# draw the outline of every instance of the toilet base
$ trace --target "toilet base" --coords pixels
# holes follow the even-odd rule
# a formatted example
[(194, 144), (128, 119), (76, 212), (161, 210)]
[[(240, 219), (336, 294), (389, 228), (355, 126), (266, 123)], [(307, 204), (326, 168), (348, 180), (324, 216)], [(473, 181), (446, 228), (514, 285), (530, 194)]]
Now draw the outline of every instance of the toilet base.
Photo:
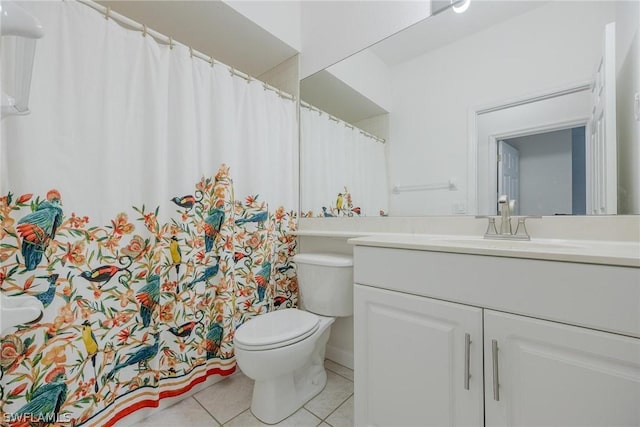
[(322, 391), (327, 381), (326, 373), (325, 371), (312, 387), (306, 388), (304, 396), (296, 393), (293, 375), (284, 375), (277, 379), (273, 379), (268, 381), (255, 382), (254, 386), (251, 410), (254, 416), (264, 423), (269, 424), (276, 424), (293, 414), (298, 410), (306, 403)]
[(315, 349), (307, 363), (301, 368), (289, 373), (267, 380), (256, 380), (254, 384), (251, 411), (256, 418), (267, 424), (276, 424), (294, 413), (324, 389), (327, 381), (327, 376), (324, 366), (324, 358), (326, 346), (331, 328), (327, 328), (318, 339)]

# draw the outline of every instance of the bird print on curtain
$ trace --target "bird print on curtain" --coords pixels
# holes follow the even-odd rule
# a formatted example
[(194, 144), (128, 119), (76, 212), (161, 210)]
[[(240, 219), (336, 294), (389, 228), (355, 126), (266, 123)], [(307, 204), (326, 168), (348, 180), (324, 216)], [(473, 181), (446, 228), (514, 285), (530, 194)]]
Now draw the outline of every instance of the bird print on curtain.
[(92, 368), (93, 366), (94, 384), (94, 390), (97, 394), (98, 390), (97, 376), (96, 363), (96, 356), (99, 349), (98, 344), (92, 329), (91, 324), (87, 319), (81, 324), (83, 325), (82, 332), (82, 338), (85, 348), (87, 352), (87, 356), (91, 358)]
[(40, 264), (43, 254), (47, 248), (51, 240), (55, 237), (56, 231), (61, 224), (63, 215), (62, 210), (59, 206), (60, 202), (60, 193), (56, 190), (52, 190), (47, 193), (46, 201), (39, 203), (36, 200), (34, 213), (33, 212), (19, 220), (16, 229), (22, 239), (21, 251), (24, 258), (24, 265), (26, 270), (34, 270)]
[[(347, 217), (362, 216), (362, 210), (359, 206), (354, 206), (352, 200), (352, 196), (346, 185), (343, 190), (337, 194), (335, 204), (328, 203), (327, 206), (322, 206), (321, 211), (315, 214), (311, 211), (303, 212), (301, 217)], [(383, 211), (380, 211), (380, 215), (383, 216)]]
[[(30, 397), (29, 402), (22, 407), (14, 414), (18, 421), (13, 425), (18, 425), (31, 426), (30, 419), (39, 420), (45, 420), (55, 422), (63, 419), (59, 417), (61, 409), (68, 395), (68, 387), (65, 382), (66, 378), (65, 373), (63, 368), (56, 368), (43, 379), (45, 383), (34, 389)], [(23, 421), (22, 418), (29, 421)]]
[(296, 250), (295, 213), (280, 207), (273, 209), (256, 194), (234, 201), (233, 186), (228, 167), (223, 164), (213, 178), (202, 178), (191, 191), (187, 189), (153, 210), (143, 205), (119, 213), (108, 225), (91, 224), (91, 219), (73, 211), (73, 206), (61, 206), (65, 189), (48, 191), (43, 200), (28, 193), (16, 198), (11, 192), (0, 198), (0, 286), (7, 295), (32, 294), (46, 306), (43, 318), (36, 323), (9, 329), (2, 338), (0, 373), (0, 416), (7, 425), (24, 425), (25, 414), (73, 425), (110, 426), (134, 410), (149, 406), (154, 408), (162, 397), (182, 394), (211, 374), (228, 375), (235, 371), (233, 340), (234, 329), (250, 318), (276, 308), (297, 306), (297, 281), (292, 258)]

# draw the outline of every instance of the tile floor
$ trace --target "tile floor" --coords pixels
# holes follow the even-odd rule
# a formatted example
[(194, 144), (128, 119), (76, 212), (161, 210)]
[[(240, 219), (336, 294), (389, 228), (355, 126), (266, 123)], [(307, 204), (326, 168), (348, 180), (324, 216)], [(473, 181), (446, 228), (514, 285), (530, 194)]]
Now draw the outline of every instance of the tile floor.
[[(236, 374), (196, 394), (192, 397), (166, 409), (136, 424), (135, 427), (186, 426), (195, 427), (216, 426), (243, 427), (266, 426), (255, 418), (249, 409), (251, 401), (253, 382), (239, 371)], [(327, 384), (322, 392), (307, 403), (294, 414), (277, 425), (282, 426), (311, 427), (353, 427), (353, 370), (326, 359), (325, 364), (328, 377)]]

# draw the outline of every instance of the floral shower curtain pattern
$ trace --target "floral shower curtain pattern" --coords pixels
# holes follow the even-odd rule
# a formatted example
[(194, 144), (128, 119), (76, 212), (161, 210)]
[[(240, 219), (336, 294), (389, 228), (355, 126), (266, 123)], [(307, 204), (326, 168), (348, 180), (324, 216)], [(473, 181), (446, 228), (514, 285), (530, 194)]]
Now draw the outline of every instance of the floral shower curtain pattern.
[[(297, 284), (291, 261), (296, 242), (289, 233), (294, 226), (295, 214), (279, 208), (271, 213), (266, 205), (250, 195), (245, 202), (235, 201), (227, 166), (223, 165), (213, 179), (203, 179), (195, 186), (193, 194), (176, 198), (177, 210), (169, 223), (158, 222), (159, 208), (132, 207), (131, 217), (123, 211), (106, 226), (94, 226), (89, 218), (72, 213), (62, 217), (55, 231), (43, 225), (47, 238), (29, 241), (29, 231), (43, 222), (40, 214), (62, 198), (57, 190), (50, 191), (45, 200), (26, 194), (16, 198), (10, 193), (0, 198), (0, 216), (4, 234), (0, 248), (0, 280), (7, 295), (34, 294), (46, 307), (45, 317), (35, 325), (21, 326), (2, 338), (2, 385), (0, 389), (3, 417), (11, 425), (41, 417), (77, 425), (87, 422), (107, 426), (137, 407), (156, 405), (161, 396), (182, 391), (203, 375), (215, 373), (226, 375), (234, 371), (232, 339), (235, 328), (253, 316), (267, 311), (274, 306), (292, 306), (296, 304)], [(34, 247), (43, 255), (36, 264), (29, 265), (29, 256)]]
[(234, 373), (233, 333), (239, 325), (256, 315), (297, 304), (297, 280), (291, 258), (297, 245), (290, 231), (295, 230), (297, 133), (295, 103), (263, 88), (261, 83), (234, 77), (225, 67), (192, 58), (185, 46), (168, 47), (123, 27), (75, 1), (25, 2), (24, 7), (44, 24), (45, 37), (38, 42), (33, 76), (29, 116), (3, 119), (0, 155), (0, 287), (6, 295), (28, 294), (39, 298), (46, 307), (43, 318), (36, 323), (3, 331), (0, 367), (0, 420), (10, 425), (27, 425), (36, 418), (71, 425), (109, 426), (140, 408), (157, 407), (161, 399), (181, 395), (208, 377)]

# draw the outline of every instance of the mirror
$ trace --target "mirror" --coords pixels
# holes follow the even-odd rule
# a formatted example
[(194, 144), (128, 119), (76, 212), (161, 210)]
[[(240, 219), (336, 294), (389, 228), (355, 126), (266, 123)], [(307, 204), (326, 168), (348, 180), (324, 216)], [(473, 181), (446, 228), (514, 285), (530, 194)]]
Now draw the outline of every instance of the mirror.
[(446, 9), (334, 65), (301, 81), (301, 216), (401, 216), (498, 214), (497, 195), (506, 193), (515, 203), (518, 215), (640, 214), (640, 180), (638, 176), (640, 123), (634, 115), (634, 97), (640, 89), (638, 71), (640, 44), (640, 3), (627, 1), (474, 1), (462, 15)]

